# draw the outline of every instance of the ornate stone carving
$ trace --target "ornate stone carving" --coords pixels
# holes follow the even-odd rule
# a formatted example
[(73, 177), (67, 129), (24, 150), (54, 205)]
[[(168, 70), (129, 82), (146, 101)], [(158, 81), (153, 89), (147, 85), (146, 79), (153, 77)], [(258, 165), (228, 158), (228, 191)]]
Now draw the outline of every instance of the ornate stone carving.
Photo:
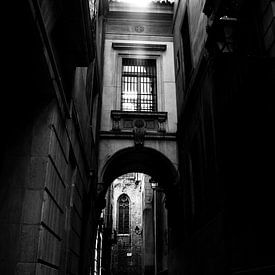
[(137, 128), (141, 128), (145, 126), (145, 123), (143, 119), (136, 119), (134, 122), (134, 126)]
[(135, 26), (135, 31), (139, 33), (145, 32), (144, 31), (144, 26), (140, 25), (136, 25), (138, 26)]
[(153, 130), (157, 127), (156, 126), (155, 124), (156, 124), (155, 121), (156, 120), (146, 120), (146, 128), (149, 130)]
[(130, 129), (133, 128), (133, 120), (123, 120), (123, 128), (129, 129), (130, 127)]
[(144, 140), (146, 131), (144, 127), (145, 125), (145, 123), (143, 119), (136, 119), (134, 122), (134, 127), (133, 131), (134, 135), (134, 140), (135, 146), (143, 146), (144, 144)]
[[(127, 112), (123, 111), (113, 110), (112, 112), (111, 110), (112, 126), (112, 130), (115, 131), (127, 131), (125, 132), (133, 130), (136, 126), (136, 128), (143, 128), (152, 133), (153, 132), (166, 132), (166, 128), (167, 114), (166, 112)], [(142, 123), (142, 126), (138, 126), (141, 125)]]
[(162, 132), (166, 132), (166, 129), (165, 124), (166, 118), (162, 117), (160, 117), (158, 118), (159, 126), (159, 131)]
[(112, 130), (115, 131), (120, 131), (120, 124), (121, 116), (119, 115), (116, 115), (112, 116)]

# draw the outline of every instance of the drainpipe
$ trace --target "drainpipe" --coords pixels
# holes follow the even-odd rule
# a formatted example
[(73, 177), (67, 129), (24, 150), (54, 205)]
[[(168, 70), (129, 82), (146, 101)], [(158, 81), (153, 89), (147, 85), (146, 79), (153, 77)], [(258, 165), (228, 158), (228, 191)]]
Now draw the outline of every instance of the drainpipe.
[(154, 245), (155, 249), (154, 258), (154, 263), (155, 267), (154, 270), (154, 274), (157, 275), (157, 213), (156, 209), (157, 205), (157, 192), (155, 188), (153, 189), (154, 195)]
[(151, 187), (153, 190), (153, 206), (154, 210), (153, 214), (154, 234), (154, 275), (157, 275), (157, 208), (157, 191), (158, 183), (152, 178), (148, 181), (151, 183)]
[(102, 232), (98, 233), (100, 234), (100, 244), (99, 259), (99, 275), (103, 274), (102, 273), (102, 248), (103, 236)]

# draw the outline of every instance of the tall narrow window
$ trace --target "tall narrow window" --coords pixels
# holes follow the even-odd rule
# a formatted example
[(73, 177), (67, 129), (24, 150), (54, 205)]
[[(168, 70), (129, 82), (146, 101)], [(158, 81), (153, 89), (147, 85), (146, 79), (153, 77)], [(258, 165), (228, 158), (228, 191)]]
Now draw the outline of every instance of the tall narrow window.
[(121, 105), (122, 111), (135, 111), (152, 112), (157, 111), (156, 71), (156, 61), (152, 59), (135, 59), (123, 58), (122, 61), (122, 92)]
[(119, 197), (118, 202), (118, 234), (128, 234), (129, 232), (129, 199), (127, 195), (123, 194)]

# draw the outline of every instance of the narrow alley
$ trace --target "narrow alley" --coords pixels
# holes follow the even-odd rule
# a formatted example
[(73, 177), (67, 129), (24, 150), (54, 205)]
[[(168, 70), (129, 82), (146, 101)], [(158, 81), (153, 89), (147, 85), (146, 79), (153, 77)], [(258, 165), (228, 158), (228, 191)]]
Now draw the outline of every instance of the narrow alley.
[(274, 129), (275, 45), (275, 0), (33, 0), (21, 0), (4, 10), (9, 15), (3, 27), (9, 34), (5, 37), (3, 90), (1, 98), (0, 209), (0, 275), (238, 275), (270, 275), (275, 273), (274, 174), (275, 133)]

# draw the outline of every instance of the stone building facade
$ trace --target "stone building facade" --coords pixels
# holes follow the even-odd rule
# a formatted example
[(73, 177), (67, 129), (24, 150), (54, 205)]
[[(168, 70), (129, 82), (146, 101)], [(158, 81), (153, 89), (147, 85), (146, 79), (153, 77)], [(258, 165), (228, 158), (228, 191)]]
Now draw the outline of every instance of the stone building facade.
[[(166, 195), (171, 197), (173, 186), (177, 180), (177, 167), (178, 163), (176, 137), (177, 130), (175, 80), (174, 76), (173, 55), (172, 21), (173, 17), (173, 4), (169, 1), (156, 1), (151, 3), (145, 8), (140, 6), (128, 4), (123, 1), (109, 1), (109, 10), (106, 14), (104, 60), (104, 73), (99, 152), (99, 177), (100, 183), (99, 194), (104, 197), (109, 187), (114, 180), (124, 174), (134, 171), (147, 174), (156, 179)], [(144, 257), (142, 274), (149, 274), (156, 271), (157, 261), (162, 261), (162, 255), (157, 259), (155, 250), (157, 238), (154, 217), (156, 213), (154, 204), (157, 200), (151, 191), (151, 201), (144, 206), (143, 221), (147, 229), (143, 230), (144, 250)], [(106, 242), (105, 246), (106, 258), (111, 253), (108, 248), (112, 238), (108, 237), (111, 233), (112, 223), (111, 219), (107, 217), (106, 227)], [(167, 259), (160, 269), (167, 269)], [(167, 246), (163, 255), (167, 258)], [(110, 197), (106, 201), (108, 210)], [(160, 200), (163, 206), (165, 201)], [(151, 187), (146, 189), (152, 191)]]
[[(103, 249), (104, 257), (110, 260), (103, 263), (104, 274), (143, 274), (164, 273), (168, 271), (168, 211), (166, 207), (166, 196), (163, 189), (159, 188), (157, 183), (152, 181), (152, 177), (142, 173), (128, 173), (116, 179), (112, 184), (106, 196), (107, 204), (104, 210), (104, 229), (106, 242), (103, 245)], [(124, 204), (128, 199), (129, 205), (129, 221), (125, 221), (130, 231), (125, 232), (121, 232), (120, 227), (120, 199), (124, 197)]]
[(274, 245), (274, 227), (269, 218), (274, 208), (274, 201), (270, 195), (271, 189), (270, 181), (274, 181), (274, 174), (270, 165), (270, 153), (274, 155), (274, 134), (269, 126), (274, 124), (274, 109), (270, 104), (272, 91), (274, 90), (274, 56), (275, 40), (274, 29), (275, 1), (238, 1), (194, 0), (190, 1), (178, 0), (175, 4), (175, 16), (173, 21), (175, 66), (177, 93), (178, 127), (178, 149), (180, 179), (176, 188), (178, 196), (174, 211), (180, 212), (180, 218), (185, 226), (181, 228), (176, 225), (171, 228), (175, 241), (171, 240), (169, 246), (175, 256), (171, 268), (171, 274), (266, 274), (274, 272), (274, 256), (268, 252)]
[[(108, 175), (111, 160), (122, 153), (128, 153), (135, 148), (139, 148), (140, 152), (144, 150), (160, 153), (171, 162), (173, 166), (177, 166), (176, 130), (177, 122), (175, 114), (176, 104), (174, 75), (173, 57), (173, 45), (171, 27), (173, 9), (172, 5), (156, 3), (145, 9), (140, 7), (137, 8), (120, 1), (110, 1), (109, 10), (106, 16), (105, 34), (104, 65), (103, 103), (101, 115), (99, 169), (99, 177), (105, 191), (111, 182), (120, 175), (132, 171), (119, 171), (123, 169), (130, 169), (123, 165), (116, 171), (116, 175)], [(140, 62), (145, 62), (142, 68), (148, 67), (147, 74), (155, 80), (152, 86), (156, 94), (148, 101), (148, 105), (144, 104), (135, 110), (130, 111), (124, 108), (122, 88), (128, 77), (122, 78), (123, 68), (128, 68), (123, 62)], [(143, 84), (144, 90), (149, 89), (149, 83)], [(147, 94), (140, 96), (145, 103)], [(140, 172), (151, 173), (144, 170)], [(154, 76), (150, 73), (154, 71)], [(149, 169), (145, 167), (141, 169)]]
[[(103, 5), (99, 2), (90, 9), (88, 1), (75, 1), (71, 2), (42, 0), (40, 1), (21, 1), (9, 9), (13, 23), (6, 27), (9, 34), (7, 54), (10, 58), (7, 65), (7, 72), (17, 72), (13, 74), (8, 73), (6, 79), (9, 84), (9, 91), (2, 96), (0, 115), (5, 135), (1, 131), (0, 181), (0, 274), (89, 274), (97, 224), (96, 198), (95, 198), (97, 178), (98, 118), (101, 94), (101, 74), (102, 68), (100, 60), (102, 39), (98, 35), (103, 32), (100, 28)], [(96, 36), (95, 25), (98, 31)]]
[[(112, 212), (113, 228), (116, 232), (116, 239), (117, 243), (112, 247), (112, 254), (111, 269), (114, 275), (117, 274), (141, 274), (142, 268), (143, 249), (142, 236), (142, 191), (144, 183), (144, 178), (143, 174), (137, 173), (130, 173), (117, 178), (113, 183), (111, 189), (113, 199), (112, 200)], [(119, 200), (122, 195), (126, 195), (129, 200), (129, 231), (126, 233), (120, 232), (118, 222), (119, 224)]]

